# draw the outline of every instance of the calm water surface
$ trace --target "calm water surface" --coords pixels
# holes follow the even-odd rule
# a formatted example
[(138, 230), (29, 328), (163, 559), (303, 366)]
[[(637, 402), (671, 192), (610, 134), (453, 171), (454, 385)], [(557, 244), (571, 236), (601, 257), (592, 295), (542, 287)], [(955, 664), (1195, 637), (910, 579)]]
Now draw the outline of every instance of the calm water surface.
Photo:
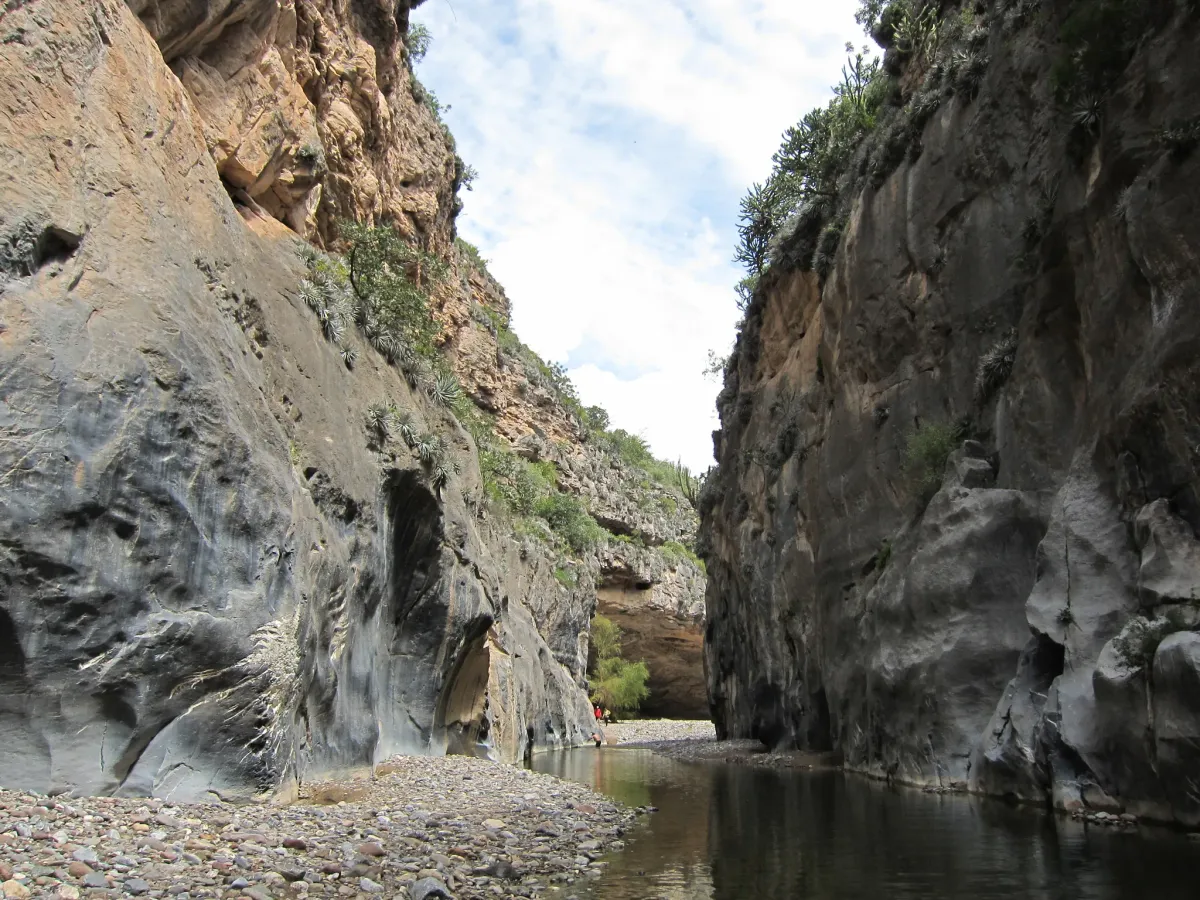
[(1170, 831), (1145, 829), (1131, 833), (1095, 828), (1043, 812), (970, 797), (930, 795), (833, 773), (786, 772), (715, 764), (684, 764), (643, 751), (607, 747), (536, 756), (533, 768), (589, 785), (628, 804), (660, 807), (640, 828), (626, 836), (626, 850), (611, 856), (609, 870), (590, 895), (598, 900), (842, 900), (987, 900), (991, 898), (1043, 898), (1057, 900), (1114, 900), (1118, 898), (1200, 900), (1200, 843)]

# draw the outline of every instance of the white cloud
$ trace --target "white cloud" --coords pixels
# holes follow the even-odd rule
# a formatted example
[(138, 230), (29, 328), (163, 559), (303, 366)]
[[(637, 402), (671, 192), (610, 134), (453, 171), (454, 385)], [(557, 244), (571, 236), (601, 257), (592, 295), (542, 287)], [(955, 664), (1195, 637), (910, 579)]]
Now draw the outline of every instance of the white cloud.
[(701, 375), (709, 348), (724, 352), (731, 344), (737, 316), (732, 288), (741, 274), (731, 262), (738, 201), (750, 181), (766, 176), (782, 130), (811, 107), (826, 102), (841, 65), (845, 40), (862, 41), (852, 16), (858, 0), (799, 3), (789, 0), (607, 0), (603, 3), (561, 0), (428, 0), (415, 14), (434, 33), (433, 45), (418, 74), (452, 109), (447, 115), (462, 154), (481, 173), (459, 224), (464, 236), (478, 244), (513, 301), (515, 331), (548, 359), (568, 363), (584, 402), (605, 405), (616, 425), (646, 436), (656, 454), (703, 470), (710, 462), (716, 385)]

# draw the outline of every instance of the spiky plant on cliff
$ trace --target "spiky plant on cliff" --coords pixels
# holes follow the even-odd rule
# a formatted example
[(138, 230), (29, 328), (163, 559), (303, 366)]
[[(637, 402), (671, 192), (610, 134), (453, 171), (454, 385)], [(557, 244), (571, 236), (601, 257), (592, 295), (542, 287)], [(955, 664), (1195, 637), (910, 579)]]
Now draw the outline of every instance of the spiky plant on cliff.
[(991, 397), (1008, 378), (1014, 365), (1017, 346), (1017, 333), (1015, 329), (1010, 329), (1001, 336), (981, 357), (978, 363), (974, 385), (974, 398), (976, 403), (981, 405), (987, 402)]

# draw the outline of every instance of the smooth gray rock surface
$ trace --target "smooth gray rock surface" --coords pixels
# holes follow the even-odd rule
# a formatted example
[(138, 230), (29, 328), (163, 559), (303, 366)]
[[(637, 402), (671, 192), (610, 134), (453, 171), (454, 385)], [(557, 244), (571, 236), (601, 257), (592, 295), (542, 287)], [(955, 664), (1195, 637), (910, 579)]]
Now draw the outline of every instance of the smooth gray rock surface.
[[(0, 785), (49, 792), (151, 794), (179, 799), (245, 798), (399, 753), (479, 752), (515, 761), (531, 750), (583, 743), (589, 725), (579, 640), (592, 610), (585, 599), (560, 598), (551, 562), (514, 556), (506, 528), (474, 516), (462, 499), (479, 481), (472, 443), (448, 414), (431, 408), (356, 335), (359, 364), (350, 371), (295, 294), (303, 271), (293, 240), (243, 221), (215, 172), (187, 96), (140, 22), (122, 2), (25, 3), (4, 16), (23, 39), (5, 45), (0, 90), (19, 110), (0, 123), (6, 171), (0, 245), (14, 251), (0, 259), (0, 772)], [(383, 397), (412, 410), (422, 426), (445, 433), (464, 472), (439, 491), (415, 458), (371, 450), (362, 417)], [(532, 613), (546, 594), (562, 600), (552, 636), (575, 630), (575, 654), (553, 654)]]
[[(1200, 440), (1200, 331), (1197, 211), (1200, 207), (1200, 152), (1171, 152), (1159, 129), (1199, 116), (1200, 26), (1193, 10), (1165, 7), (1105, 102), (1102, 134), (1082, 141), (1051, 93), (1058, 6), (1021, 17), (997, 2), (977, 9), (990, 63), (978, 96), (945, 97), (920, 135), (920, 146), (880, 184), (857, 195), (827, 281), (785, 262), (769, 269), (748, 309), (718, 402), (722, 427), (713, 437), (720, 468), (702, 496), (700, 542), (708, 567), (706, 655), (710, 697), (719, 736), (842, 753), (849, 768), (902, 781), (1194, 824), (1199, 714), (1191, 698), (1200, 583)], [(929, 427), (956, 434), (957, 450), (940, 473), (910, 461), (914, 435)], [(1007, 359), (985, 390), (978, 390), (984, 360)]]

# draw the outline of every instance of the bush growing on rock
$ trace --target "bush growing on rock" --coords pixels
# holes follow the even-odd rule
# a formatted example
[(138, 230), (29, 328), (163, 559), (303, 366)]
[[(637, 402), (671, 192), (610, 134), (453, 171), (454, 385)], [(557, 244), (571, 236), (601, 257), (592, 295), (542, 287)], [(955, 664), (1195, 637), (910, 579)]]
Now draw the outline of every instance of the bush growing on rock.
[(582, 502), (576, 498), (562, 493), (554, 492), (537, 501), (534, 511), (540, 518), (544, 519), (554, 532), (565, 541), (570, 548), (579, 554), (592, 549), (602, 542), (606, 534), (587, 511)]
[(621, 629), (605, 616), (598, 615), (592, 620), (591, 637), (595, 661), (589, 684), (591, 701), (615, 712), (624, 713), (636, 711), (649, 696), (646, 684), (650, 674), (644, 661), (632, 663), (621, 657)]
[(960, 429), (954, 425), (943, 423), (928, 423), (919, 426), (909, 435), (905, 452), (905, 469), (920, 500), (927, 501), (940, 487), (945, 467), (950, 455), (960, 442), (961, 436)]
[(992, 396), (1007, 380), (1014, 364), (1017, 345), (1017, 333), (1015, 329), (1010, 329), (995, 342), (981, 357), (977, 366), (974, 388), (975, 401), (981, 405), (987, 402)]

